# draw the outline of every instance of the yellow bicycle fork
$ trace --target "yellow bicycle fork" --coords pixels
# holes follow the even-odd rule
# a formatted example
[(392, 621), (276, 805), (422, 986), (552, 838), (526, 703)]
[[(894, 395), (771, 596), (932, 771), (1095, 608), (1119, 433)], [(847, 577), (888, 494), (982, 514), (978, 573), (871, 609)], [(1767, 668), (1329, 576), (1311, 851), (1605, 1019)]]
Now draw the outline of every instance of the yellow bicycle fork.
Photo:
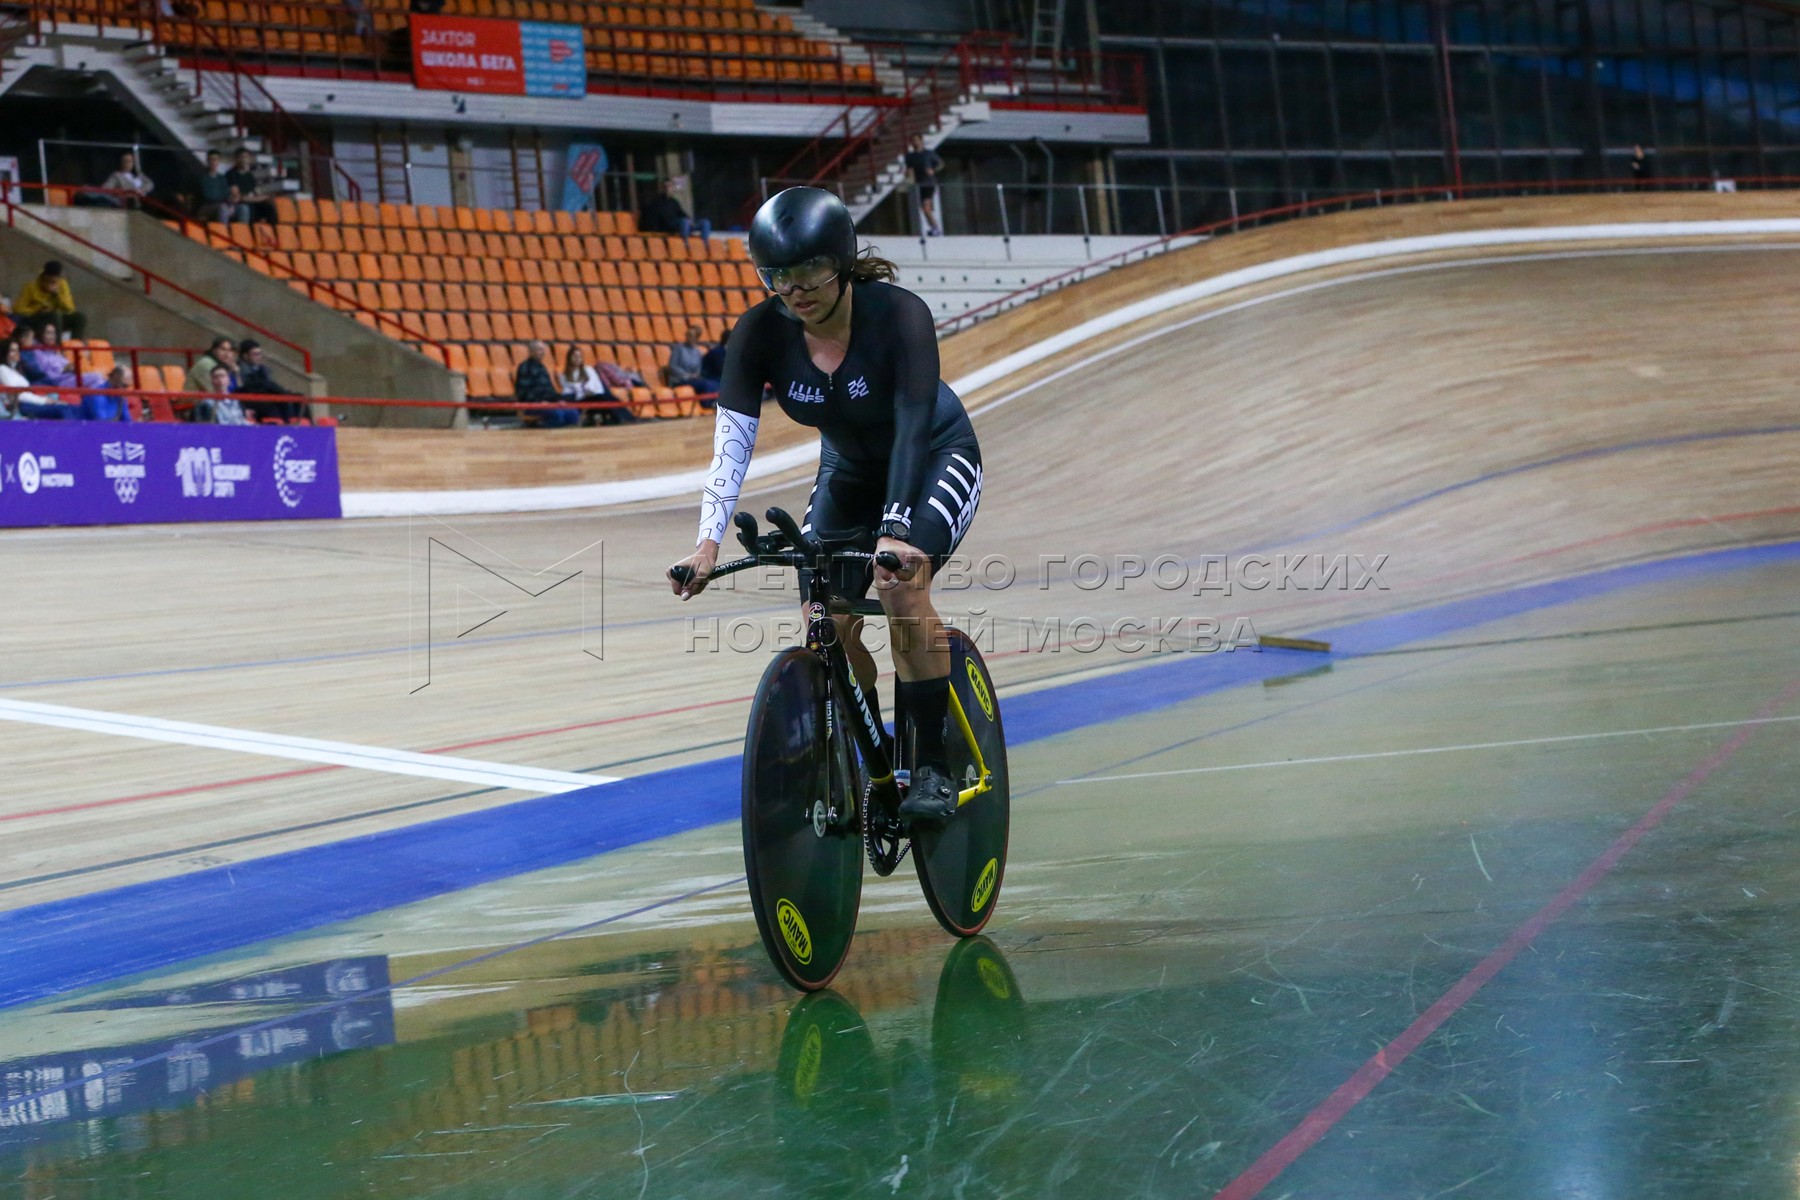
[[(992, 773), (985, 762), (980, 746), (953, 686), (949, 691), (949, 708), (972, 756), (978, 775), (978, 780), (974, 785), (960, 790), (958, 796), (959, 808), (991, 790), (993, 786)], [(888, 784), (893, 778), (892, 773), (882, 778), (870, 781), (879, 787)]]

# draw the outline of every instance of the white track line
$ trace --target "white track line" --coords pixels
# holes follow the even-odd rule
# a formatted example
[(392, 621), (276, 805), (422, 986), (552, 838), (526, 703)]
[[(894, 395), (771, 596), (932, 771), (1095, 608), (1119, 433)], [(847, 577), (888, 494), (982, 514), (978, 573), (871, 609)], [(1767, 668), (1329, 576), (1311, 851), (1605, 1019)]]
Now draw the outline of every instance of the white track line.
[(573, 773), (434, 754), (424, 754), (391, 749), (9, 699), (0, 699), (0, 719), (76, 730), (362, 769), (541, 793), (557, 794), (617, 781), (617, 777)]
[[(1323, 268), (1444, 250), (1605, 240), (1650, 241), (1682, 237), (1734, 237), (1800, 234), (1800, 218), (1769, 218), (1749, 220), (1705, 220), (1494, 229), (1433, 234), (1363, 243), (1278, 259), (1163, 291), (1044, 339), (949, 383), (953, 390), (965, 397), (1063, 351), (1144, 318), (1239, 288)], [(341, 509), (345, 518), (532, 511), (603, 506), (697, 494), (705, 471), (699, 470), (602, 483), (509, 489), (475, 489), (416, 492), (344, 492)], [(821, 448), (816, 440), (752, 461), (745, 481), (815, 462)], [(976, 411), (985, 411), (1032, 389), (1024, 389)]]
[(1085, 776), (1057, 781), (1058, 785), (1068, 785), (1307, 765), (1324, 764), (1419, 755), (1459, 752), (1587, 740), (1626, 737), (1799, 721), (1800, 715), (1702, 723), (1466, 744), (1327, 756), (1101, 776)]

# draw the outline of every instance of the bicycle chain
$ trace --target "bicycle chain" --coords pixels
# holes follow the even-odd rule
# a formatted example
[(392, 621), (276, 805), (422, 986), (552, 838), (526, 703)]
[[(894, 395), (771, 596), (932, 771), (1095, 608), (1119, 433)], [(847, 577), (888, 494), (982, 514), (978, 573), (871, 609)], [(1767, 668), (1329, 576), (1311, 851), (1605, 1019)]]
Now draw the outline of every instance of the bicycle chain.
[(866, 784), (862, 804), (862, 831), (866, 854), (871, 866), (879, 877), (889, 877), (901, 865), (911, 848), (911, 842), (903, 836), (903, 826), (883, 815), (879, 817), (884, 827), (878, 831), (875, 827), (878, 806), (873, 801), (875, 785), (871, 782)]

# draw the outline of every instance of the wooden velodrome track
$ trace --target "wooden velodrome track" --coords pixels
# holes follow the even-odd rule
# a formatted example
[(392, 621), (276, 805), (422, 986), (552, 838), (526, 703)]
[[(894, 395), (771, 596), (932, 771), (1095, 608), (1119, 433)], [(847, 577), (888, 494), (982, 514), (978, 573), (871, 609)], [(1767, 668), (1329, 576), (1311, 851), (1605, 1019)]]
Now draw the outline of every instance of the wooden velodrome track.
[[(1800, 537), (1799, 237), (1745, 237), (1461, 250), (1327, 269), (1234, 291), (1108, 334), (969, 397), (987, 461), (984, 499), (965, 553), (1013, 565), (1011, 587), (942, 592), (945, 613), (992, 617), (993, 667), (1004, 693), (1143, 660), (1128, 647), (1024, 653), (1024, 622), (1200, 619), (1302, 635), (1363, 616), (1674, 553)], [(792, 593), (746, 585), (677, 605), (659, 574), (692, 543), (695, 504), (689, 500), (620, 509), (462, 518), (5, 533), (9, 615), (0, 702), (45, 704), (274, 735), (591, 775), (623, 776), (734, 753), (768, 644), (734, 653), (792, 608)], [(13, 908), (511, 802), (533, 791), (190, 744), (8, 720), (8, 779), (0, 794), (0, 907)], [(1800, 199), (1780, 194), (1515, 200), (1381, 210), (1290, 223), (1196, 247), (1071, 288), (946, 342), (946, 378), (1145, 295), (1275, 257), (1438, 230), (1800, 215)], [(516, 434), (344, 430), (346, 489), (496, 486), (612, 478), (702, 466), (710, 431), (690, 422), (629, 429)], [(1248, 554), (1386, 557), (1376, 587), (1316, 590), (1311, 569), (1286, 588), (1201, 594), (1116, 579), (1119, 559)], [(1087, 591), (1044, 555), (1115, 563), (1109, 583)], [(804, 479), (755, 489), (746, 505), (804, 505)], [(794, 429), (766, 431), (764, 450), (800, 441)]]

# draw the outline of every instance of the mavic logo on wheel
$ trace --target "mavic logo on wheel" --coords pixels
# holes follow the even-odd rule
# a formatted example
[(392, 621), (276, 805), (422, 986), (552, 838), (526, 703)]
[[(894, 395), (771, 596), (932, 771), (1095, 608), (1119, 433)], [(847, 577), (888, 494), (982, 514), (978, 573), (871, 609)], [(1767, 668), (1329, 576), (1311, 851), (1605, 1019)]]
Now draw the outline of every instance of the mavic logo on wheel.
[[(813, 946), (807, 926), (799, 911), (791, 902), (784, 898), (778, 901), (776, 909), (776, 920), (788, 949), (798, 964), (805, 965), (810, 962), (813, 952)], [(990, 863), (990, 872), (994, 864)]]
[(971, 658), (966, 663), (966, 672), (974, 695), (982, 711), (989, 720), (994, 719), (995, 711), (992, 695), (975, 660)]
[(978, 878), (971, 899), (971, 913), (980, 913), (992, 898), (997, 881), (998, 867), (997, 858), (990, 858)]

